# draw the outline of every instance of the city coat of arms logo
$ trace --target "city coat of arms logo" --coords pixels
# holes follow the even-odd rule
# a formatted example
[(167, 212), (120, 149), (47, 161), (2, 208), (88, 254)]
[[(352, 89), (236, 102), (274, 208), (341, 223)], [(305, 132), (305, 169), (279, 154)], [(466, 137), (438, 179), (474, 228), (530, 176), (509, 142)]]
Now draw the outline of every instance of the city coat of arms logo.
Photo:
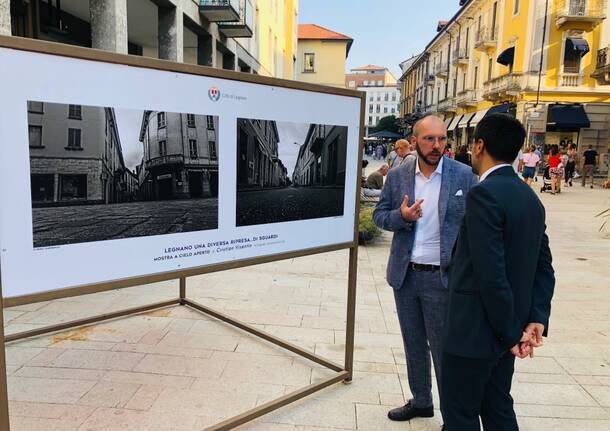
[(208, 92), (209, 99), (215, 102), (219, 100), (220, 98), (220, 90), (216, 87), (214, 86), (210, 88)]

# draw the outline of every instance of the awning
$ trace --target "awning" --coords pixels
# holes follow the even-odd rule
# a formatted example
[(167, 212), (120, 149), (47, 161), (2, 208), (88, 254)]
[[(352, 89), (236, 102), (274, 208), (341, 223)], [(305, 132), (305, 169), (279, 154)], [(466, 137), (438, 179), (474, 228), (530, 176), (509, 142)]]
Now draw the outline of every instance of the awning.
[(447, 128), (447, 131), (452, 131), (456, 128), (459, 121), (462, 117), (463, 116), (457, 115), (456, 115), (451, 122)]
[(502, 52), (498, 57), (496, 62), (506, 66), (510, 65), (508, 64), (513, 64), (514, 60), (514, 55), (515, 49), (514, 47), (510, 47)]
[(492, 107), (487, 111), (486, 115), (491, 115), (489, 114), (496, 113), (509, 114), (514, 115), (515, 105), (512, 103), (508, 103), (504, 104), (498, 105)]
[(585, 39), (581, 38), (566, 38), (566, 52), (573, 51), (577, 51), (581, 57), (587, 54), (590, 50), (588, 43)]
[(370, 132), (369, 137), (377, 138), (398, 139), (402, 138), (402, 135), (389, 131), (384, 130), (382, 131), (371, 133)]
[(489, 110), (489, 108), (488, 108), (476, 112), (475, 114), (470, 121), (469, 126), (472, 127), (476, 127), (476, 126), (481, 119), (486, 115)]
[(445, 126), (448, 127), (451, 122), (452, 121), (454, 117), (452, 117), (448, 116), (444, 121), (445, 122)]
[(475, 116), (476, 112), (474, 112), (470, 113), (464, 114), (458, 124), (458, 128), (464, 128), (468, 126), (468, 122)]
[(549, 106), (547, 122), (547, 131), (578, 131), (582, 128), (590, 128), (590, 121), (582, 105), (576, 104), (569, 105), (567, 104), (553, 104)]

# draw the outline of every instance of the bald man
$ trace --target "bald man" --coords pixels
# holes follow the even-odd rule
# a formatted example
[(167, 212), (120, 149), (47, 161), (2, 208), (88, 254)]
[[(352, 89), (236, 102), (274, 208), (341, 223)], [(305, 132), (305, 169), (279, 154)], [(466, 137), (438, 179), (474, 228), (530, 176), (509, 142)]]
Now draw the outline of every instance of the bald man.
[(402, 165), (390, 170), (373, 216), (375, 222), (380, 228), (394, 232), (387, 270), (387, 280), (394, 290), (395, 301), (405, 350), (409, 385), (413, 398), (405, 405), (392, 410), (387, 414), (391, 420), (404, 421), (417, 417), (432, 417), (434, 413), (431, 388), (431, 356), (434, 364), (437, 384), (440, 380), (441, 339), (449, 293), (448, 288), (447, 272), (451, 255), (464, 213), (466, 194), (478, 182), (470, 167), (443, 156), (447, 141), (447, 131), (444, 122), (434, 115), (428, 115), (418, 121), (414, 127), (411, 142), (417, 153), (417, 158), (408, 158)]
[(416, 157), (411, 150), (409, 142), (405, 139), (400, 139), (395, 142), (394, 147), (394, 151), (391, 152), (388, 158), (388, 164), (390, 168), (394, 168), (400, 166), (405, 163), (408, 158), (414, 158)]

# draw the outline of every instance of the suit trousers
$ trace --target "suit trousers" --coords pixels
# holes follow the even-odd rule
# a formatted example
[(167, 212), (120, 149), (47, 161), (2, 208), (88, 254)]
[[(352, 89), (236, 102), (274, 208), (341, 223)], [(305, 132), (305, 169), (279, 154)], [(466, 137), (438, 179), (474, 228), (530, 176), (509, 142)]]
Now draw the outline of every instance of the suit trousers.
[(412, 405), (418, 408), (426, 408), (433, 405), (431, 386), (432, 382), (431, 373), (431, 353), (438, 385), (440, 381), (441, 369), (441, 346), (443, 325), (445, 318), (448, 299), (448, 291), (442, 284), (440, 271), (415, 271), (410, 269), (401, 288), (394, 291), (396, 305), (405, 351), (409, 386), (413, 397), (411, 401)]
[(484, 431), (518, 431), (518, 426), (513, 407), (513, 400), (510, 393), (514, 368), (515, 357), (510, 351), (500, 357), (484, 358), (467, 358), (443, 353), (442, 358), (443, 374), (440, 387), (441, 395), (441, 409), (446, 431), (480, 431), (480, 416)]

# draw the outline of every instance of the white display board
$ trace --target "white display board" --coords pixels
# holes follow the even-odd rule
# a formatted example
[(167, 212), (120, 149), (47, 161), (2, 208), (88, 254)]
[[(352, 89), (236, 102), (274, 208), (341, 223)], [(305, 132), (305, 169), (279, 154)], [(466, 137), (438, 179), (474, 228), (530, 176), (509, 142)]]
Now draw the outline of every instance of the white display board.
[(361, 105), (359, 98), (85, 60), (0, 48), (2, 71), (0, 82), (0, 242), (3, 297), (12, 297), (251, 258), (346, 243), (354, 240)]

